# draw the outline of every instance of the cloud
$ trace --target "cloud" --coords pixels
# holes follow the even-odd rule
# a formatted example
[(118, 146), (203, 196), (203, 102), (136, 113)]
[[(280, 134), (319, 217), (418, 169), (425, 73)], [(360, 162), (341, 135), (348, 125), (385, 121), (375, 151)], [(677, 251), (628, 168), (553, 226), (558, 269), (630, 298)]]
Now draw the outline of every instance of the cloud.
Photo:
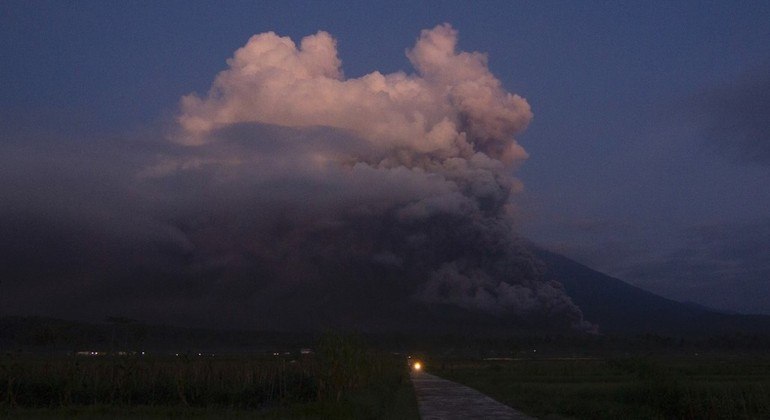
[(768, 303), (767, 282), (770, 277), (770, 262), (767, 258), (770, 247), (770, 220), (765, 219), (749, 223), (727, 223), (695, 226), (683, 231), (684, 243), (677, 249), (650, 261), (639, 261), (625, 270), (624, 277), (646, 287), (683, 300), (694, 300), (718, 309), (748, 313), (767, 313)]
[(272, 32), (253, 36), (228, 62), (229, 68), (217, 76), (208, 94), (202, 98), (194, 94), (182, 98), (179, 120), (182, 130), (177, 139), (184, 144), (198, 144), (208, 140), (207, 135), (218, 128), (236, 123), (262, 123), (296, 127), (325, 126), (349, 131), (367, 141), (372, 155), (365, 158), (372, 163), (386, 162), (408, 166), (418, 165), (421, 160), (456, 156), (468, 158), (478, 151), (508, 164), (526, 159), (526, 154), (512, 136), (525, 128), (532, 116), (529, 104), (522, 98), (504, 91), (499, 80), (489, 73), (484, 54), (456, 52), (457, 32), (447, 24), (423, 31), (414, 48), (406, 53), (419, 74), (410, 76), (402, 72), (384, 75), (377, 71), (356, 79), (344, 79), (334, 40), (328, 33), (322, 32), (303, 38), (298, 48), (289, 38), (278, 36)]
[(770, 104), (770, 79), (766, 68), (764, 71), (749, 75), (731, 85), (711, 90), (698, 97), (698, 102), (695, 108), (697, 122), (701, 127), (706, 138), (732, 158), (742, 162), (763, 165), (770, 165), (770, 119), (767, 115)]
[[(513, 136), (525, 128), (532, 115), (526, 100), (505, 91), (488, 69), (484, 54), (456, 52), (457, 32), (446, 24), (423, 32), (407, 55), (418, 73), (371, 74), (355, 79), (345, 79), (332, 37), (323, 31), (303, 39), (298, 46), (290, 39), (270, 33), (256, 35), (237, 51), (203, 97), (190, 93), (181, 100), (177, 130), (168, 142), (158, 137), (141, 140), (141, 148), (94, 148), (91, 156), (77, 164), (86, 171), (76, 177), (68, 165), (27, 184), (32, 189), (58, 178), (61, 185), (26, 204), (20, 195), (14, 196), (15, 212), (48, 232), (33, 241), (50, 244), (43, 256), (70, 267), (47, 274), (17, 266), (7, 277), (14, 279), (3, 302), (4, 308), (61, 308), (82, 313), (119, 310), (132, 317), (260, 328), (319, 328), (341, 322), (364, 328), (386, 328), (382, 323), (416, 315), (416, 307), (447, 305), (501, 319), (537, 316), (565, 327), (586, 328), (581, 312), (557, 283), (543, 280), (541, 267), (513, 231), (511, 198), (522, 187), (512, 172), (527, 156)], [(17, 180), (5, 185), (5, 192), (24, 184), (24, 173), (42, 171), (46, 164), (34, 159), (13, 170)], [(30, 238), (31, 229), (23, 228), (0, 240), (0, 248), (11, 249)], [(41, 265), (32, 248), (24, 256), (27, 268)], [(63, 207), (73, 215), (67, 223), (58, 220)], [(76, 157), (77, 146), (55, 155)], [(33, 303), (32, 293), (56, 303)], [(94, 181), (104, 184), (104, 195), (93, 188)], [(62, 292), (64, 283), (77, 291)], [(43, 146), (41, 158), (50, 152)]]

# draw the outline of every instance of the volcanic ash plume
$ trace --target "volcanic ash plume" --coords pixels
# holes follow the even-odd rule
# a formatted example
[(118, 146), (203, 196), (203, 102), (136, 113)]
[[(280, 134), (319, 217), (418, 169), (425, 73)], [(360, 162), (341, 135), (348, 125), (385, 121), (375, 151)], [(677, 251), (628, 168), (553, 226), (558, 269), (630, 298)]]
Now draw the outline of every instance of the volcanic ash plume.
[(346, 327), (393, 330), (423, 319), (427, 328), (486, 325), (505, 331), (512, 326), (555, 325), (561, 328), (587, 328), (581, 313), (558, 282), (544, 280), (543, 267), (514, 234), (512, 195), (522, 187), (511, 173), (528, 156), (514, 138), (533, 118), (526, 100), (505, 91), (488, 69), (485, 54), (456, 51), (457, 32), (447, 25), (424, 31), (407, 54), (417, 73), (370, 74), (357, 78), (344, 78), (333, 37), (322, 31), (299, 42), (271, 33), (256, 35), (234, 53), (205, 96), (187, 95), (181, 101), (176, 129), (168, 141), (138, 136), (129, 140), (106, 140), (56, 131), (37, 150), (22, 139), (0, 145), (0, 193), (9, 197), (0, 204), (0, 218), (11, 222), (0, 225), (0, 265), (5, 269), (0, 305), (7, 313), (36, 313), (94, 320), (110, 315), (180, 324), (272, 329)]
[[(566, 320), (572, 326), (583, 327), (582, 315), (558, 283), (542, 281), (542, 267), (519, 242), (511, 228), (511, 196), (521, 185), (510, 173), (528, 155), (512, 136), (524, 129), (533, 116), (526, 100), (505, 90), (488, 68), (485, 54), (456, 51), (457, 32), (447, 24), (423, 32), (407, 56), (418, 73), (368, 74), (359, 78), (344, 78), (334, 39), (325, 31), (303, 38), (299, 44), (271, 32), (255, 35), (228, 60), (229, 68), (219, 73), (206, 96), (191, 94), (182, 98), (178, 132), (172, 138), (184, 150), (141, 172), (146, 182), (178, 186), (166, 193), (186, 211), (171, 211), (192, 245), (201, 271), (219, 273), (216, 281), (224, 290), (234, 277), (246, 293), (237, 298), (265, 308), (282, 297), (318, 294), (308, 305), (323, 305), (325, 290), (355, 289), (375, 293), (374, 299), (406, 299), (414, 305), (448, 305), (497, 317), (534, 315)], [(193, 178), (202, 195), (177, 188)], [(260, 272), (244, 285), (242, 272)]]

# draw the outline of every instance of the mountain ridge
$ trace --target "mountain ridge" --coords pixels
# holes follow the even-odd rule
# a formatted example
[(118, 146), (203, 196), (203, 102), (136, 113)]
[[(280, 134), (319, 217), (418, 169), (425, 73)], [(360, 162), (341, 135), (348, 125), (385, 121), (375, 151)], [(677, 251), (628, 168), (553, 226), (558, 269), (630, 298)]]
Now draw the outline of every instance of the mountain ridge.
[[(338, 276), (338, 283), (325, 283), (306, 290), (304, 294), (289, 294), (269, 307), (254, 309), (253, 319), (261, 321), (251, 327), (240, 325), (229, 329), (204, 327), (208, 330), (222, 332), (203, 335), (213, 337), (211, 343), (236, 339), (249, 341), (240, 332), (275, 331), (308, 334), (331, 330), (354, 331), (377, 334), (438, 335), (452, 334), (473, 337), (497, 337), (548, 334), (581, 334), (590, 332), (572, 329), (569, 319), (558, 319), (546, 316), (495, 316), (452, 305), (421, 302), (413, 299), (413, 292), (395, 272), (377, 275), (360, 268), (359, 274), (371, 276), (372, 280), (365, 284), (355, 281), (356, 276)], [(727, 314), (691, 303), (684, 303), (665, 298), (590, 268), (569, 258), (529, 243), (527, 249), (544, 265), (543, 280), (560, 282), (567, 294), (582, 312), (584, 320), (596, 326), (599, 334), (630, 336), (644, 334), (656, 334), (685, 337), (704, 337), (731, 334), (747, 334), (770, 335), (770, 315)], [(131, 331), (132, 337), (174, 335), (185, 337), (195, 336), (192, 326), (201, 324), (183, 325), (162, 320), (146, 319), (117, 327), (106, 324), (81, 323), (53, 318), (29, 317), (27, 313), (15, 318), (5, 314), (0, 319), (0, 343), (12, 336), (22, 337), (23, 341), (44, 343), (57, 340), (56, 331), (63, 331), (77, 341), (86, 336), (98, 337), (104, 345), (110, 341), (109, 332), (116, 328)], [(31, 336), (24, 328), (35, 331)], [(161, 344), (163, 339), (151, 339)], [(133, 314), (127, 314), (133, 318), (141, 318)]]
[(567, 293), (581, 309), (586, 320), (598, 325), (600, 332), (619, 334), (632, 334), (651, 333), (692, 336), (700, 336), (730, 333), (761, 334), (770, 334), (770, 315), (728, 314), (700, 305), (675, 301), (658, 295), (600, 272), (561, 255), (537, 246), (531, 246), (532, 253), (546, 265), (546, 278), (558, 281), (563, 285)]

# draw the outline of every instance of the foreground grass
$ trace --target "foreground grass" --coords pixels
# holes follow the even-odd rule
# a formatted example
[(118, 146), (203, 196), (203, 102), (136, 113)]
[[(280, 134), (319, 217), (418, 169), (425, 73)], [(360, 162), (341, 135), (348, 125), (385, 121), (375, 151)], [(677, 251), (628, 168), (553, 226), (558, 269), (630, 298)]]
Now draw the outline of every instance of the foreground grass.
[(525, 360), (478, 362), (454, 362), (433, 363), (435, 374), (470, 386), (520, 410), (542, 418), (610, 419), (749, 419), (770, 418), (770, 358), (696, 358), (664, 358), (638, 358), (603, 360)]
[(319, 418), (417, 418), (417, 408), (406, 368), (402, 359), (369, 349), (357, 338), (330, 335), (321, 340), (314, 355), (294, 358), (247, 356), (224, 357), (190, 356), (119, 357), (27, 356), (8, 354), (0, 356), (0, 417), (59, 418), (67, 417), (88, 418)]
[(419, 420), (414, 392), (409, 382), (403, 382), (397, 388), (373, 389), (357, 392), (338, 401), (320, 401), (290, 404), (276, 407), (251, 410), (222, 407), (194, 407), (161, 405), (157, 406), (80, 406), (45, 408), (24, 408), (20, 407), (0, 409), (0, 418), (23, 418), (46, 419), (72, 418), (83, 419), (102, 419), (106, 418), (125, 419), (244, 419), (248, 418), (277, 419), (389, 419)]

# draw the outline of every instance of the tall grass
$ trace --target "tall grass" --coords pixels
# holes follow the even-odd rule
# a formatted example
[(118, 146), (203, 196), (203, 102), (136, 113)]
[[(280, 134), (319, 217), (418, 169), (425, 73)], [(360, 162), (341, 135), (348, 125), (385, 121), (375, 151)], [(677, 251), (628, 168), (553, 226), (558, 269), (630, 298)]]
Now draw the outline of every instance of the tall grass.
[(444, 369), (436, 369), (435, 373), (466, 384), (524, 411), (541, 417), (560, 416), (581, 419), (747, 419), (770, 418), (770, 359), (737, 357), (732, 359), (704, 358), (638, 358), (599, 360), (519, 360), (507, 362), (443, 362)]
[(7, 354), (0, 356), (0, 413), (29, 408), (64, 409), (83, 407), (177, 407), (194, 409), (209, 408), (262, 411), (300, 404), (354, 404), (374, 388), (382, 395), (367, 403), (377, 405), (399, 393), (408, 380), (402, 361), (366, 347), (361, 339), (349, 336), (327, 335), (318, 344), (316, 354), (293, 357), (255, 356), (214, 357), (205, 355), (155, 356), (120, 356), (86, 357), (68, 356), (46, 357)]
[(253, 409), (270, 403), (277, 404), (314, 399), (317, 387), (314, 375), (316, 368), (311, 361), (274, 360), (259, 358), (218, 358), (190, 356), (170, 357), (119, 357), (89, 358), (69, 357), (47, 358), (6, 356), (0, 378), (5, 385), (5, 405), (9, 407), (67, 407), (76, 405), (178, 405), (199, 407), (212, 405)]

